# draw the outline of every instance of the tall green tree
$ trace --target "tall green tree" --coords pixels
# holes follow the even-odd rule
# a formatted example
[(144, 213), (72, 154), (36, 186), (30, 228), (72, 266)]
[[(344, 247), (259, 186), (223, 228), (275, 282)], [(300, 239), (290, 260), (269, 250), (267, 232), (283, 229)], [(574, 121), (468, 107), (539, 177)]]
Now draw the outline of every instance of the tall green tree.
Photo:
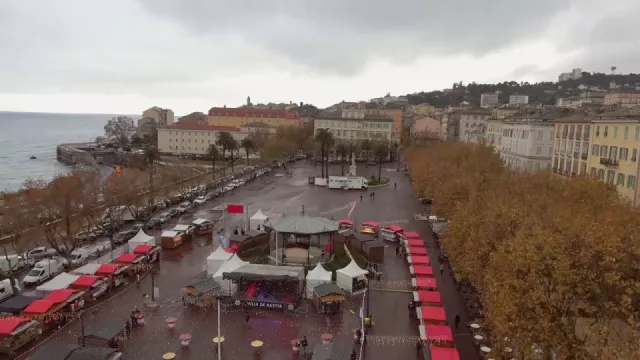
[(237, 140), (234, 138), (232, 136), (227, 145), (227, 149), (229, 152), (230, 162), (232, 173), (234, 173), (234, 167), (236, 160), (237, 162), (238, 151), (240, 147)]
[[(227, 152), (231, 143), (235, 141), (234, 137), (228, 132), (223, 132), (225, 131), (217, 133), (216, 138), (215, 145), (217, 145), (222, 151), (222, 158), (225, 158)], [(223, 167), (223, 174), (224, 176), (225, 172), (226, 167), (227, 166)]]
[(243, 148), (245, 152), (247, 166), (249, 163), (249, 153), (255, 149), (255, 145), (253, 141), (252, 137), (248, 136), (244, 138), (243, 138), (240, 144), (241, 148)]
[(382, 162), (388, 158), (390, 149), (388, 142), (379, 140), (374, 143), (373, 150), (374, 157), (378, 164), (378, 180), (381, 181), (381, 170)]
[[(322, 170), (321, 171), (321, 177), (324, 178), (326, 173), (328, 177), (328, 160), (325, 156), (327, 152), (329, 147), (333, 144), (334, 140), (333, 134), (328, 129), (324, 128), (320, 128), (316, 130), (315, 137), (315, 141), (320, 145), (321, 159)], [(325, 162), (327, 162), (327, 168), (325, 173)]]
[(160, 158), (158, 150), (155, 146), (148, 145), (144, 147), (142, 156), (144, 165), (148, 173), (149, 179), (149, 192), (151, 196), (148, 198), (152, 199), (154, 190), (154, 175), (155, 164)]
[(212, 179), (215, 180), (215, 166), (217, 161), (220, 157), (220, 153), (216, 145), (215, 144), (211, 144), (208, 149), (207, 152), (207, 156), (210, 157), (212, 164)]
[(371, 140), (369, 139), (363, 139), (360, 143), (360, 149), (364, 152), (365, 156), (365, 167), (368, 167), (369, 155), (369, 154), (373, 148), (372, 145), (373, 145)]

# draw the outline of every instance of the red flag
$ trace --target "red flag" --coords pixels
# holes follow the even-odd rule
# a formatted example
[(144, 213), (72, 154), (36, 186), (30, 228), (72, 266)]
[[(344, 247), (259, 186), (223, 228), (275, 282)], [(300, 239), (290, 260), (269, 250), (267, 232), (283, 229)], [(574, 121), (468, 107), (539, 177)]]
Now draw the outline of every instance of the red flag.
[(244, 207), (243, 205), (235, 204), (228, 204), (227, 207), (227, 213), (234, 214), (243, 214), (244, 212)]

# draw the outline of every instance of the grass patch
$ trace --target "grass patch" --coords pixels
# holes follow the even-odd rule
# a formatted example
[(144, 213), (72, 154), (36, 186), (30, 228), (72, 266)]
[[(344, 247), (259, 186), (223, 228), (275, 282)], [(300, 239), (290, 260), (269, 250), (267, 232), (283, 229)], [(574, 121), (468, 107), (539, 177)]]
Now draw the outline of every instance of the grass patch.
[(368, 183), (370, 186), (385, 185), (389, 183), (389, 179), (387, 178), (381, 177), (383, 178), (378, 178), (374, 176), (372, 176), (368, 179)]

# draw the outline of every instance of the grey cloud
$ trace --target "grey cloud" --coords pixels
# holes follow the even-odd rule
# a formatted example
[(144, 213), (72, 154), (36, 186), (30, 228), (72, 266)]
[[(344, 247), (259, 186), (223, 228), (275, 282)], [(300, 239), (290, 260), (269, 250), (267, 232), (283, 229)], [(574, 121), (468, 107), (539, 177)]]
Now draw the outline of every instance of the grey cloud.
[(494, 0), (488, 1), (466, 0), (397, 0), (392, 2), (376, 0), (325, 0), (321, 1), (299, 0), (252, 1), (248, 0), (189, 1), (175, 0), (136, 0), (151, 13), (175, 21), (196, 34), (225, 32), (239, 34), (275, 53), (281, 54), (316, 71), (341, 74), (352, 74), (373, 58), (408, 62), (421, 54), (447, 55), (454, 53), (470, 53), (477, 56), (538, 36), (546, 29), (554, 15), (570, 6), (570, 0)]

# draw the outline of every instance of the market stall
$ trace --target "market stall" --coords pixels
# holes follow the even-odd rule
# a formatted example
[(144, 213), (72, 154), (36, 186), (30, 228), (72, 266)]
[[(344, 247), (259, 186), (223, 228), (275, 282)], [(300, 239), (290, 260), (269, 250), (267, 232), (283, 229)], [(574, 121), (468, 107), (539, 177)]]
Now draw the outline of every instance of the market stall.
[(353, 259), (347, 266), (343, 268), (336, 271), (336, 282), (338, 286), (349, 293), (353, 293), (364, 290), (366, 287), (366, 276), (369, 272), (360, 268)]
[(171, 230), (166, 230), (161, 233), (161, 244), (162, 248), (167, 249), (173, 249), (183, 244), (185, 240), (186, 234), (182, 232)]
[(394, 225), (389, 225), (384, 227), (380, 232), (383, 240), (396, 242), (399, 241), (400, 237), (404, 231), (404, 228), (399, 225), (393, 224)]
[(418, 277), (416, 278), (412, 278), (411, 280), (413, 288), (419, 290), (437, 290), (437, 282), (435, 278), (429, 277)]
[(128, 272), (129, 266), (122, 264), (102, 264), (98, 269), (94, 275), (101, 276), (107, 278), (111, 287), (117, 287), (124, 283)]
[(220, 289), (220, 285), (213, 278), (209, 278), (198, 281), (183, 288), (183, 292), (187, 303), (200, 308), (212, 306)]
[(345, 299), (345, 294), (343, 290), (335, 284), (329, 282), (316, 285), (313, 289), (313, 297), (314, 303), (319, 313), (329, 315), (338, 314)]
[(257, 246), (266, 244), (269, 240), (269, 235), (264, 232), (256, 230), (250, 230), (242, 234), (237, 234), (231, 235), (228, 239), (230, 248), (235, 248), (237, 252), (241, 252), (255, 247)]
[(53, 291), (61, 289), (66, 289), (74, 282), (79, 278), (79, 275), (74, 275), (67, 273), (61, 273), (49, 281), (37, 287), (36, 291), (38, 295), (44, 297)]
[(415, 255), (420, 256), (427, 256), (428, 254), (427, 249), (424, 247), (417, 247), (411, 246), (407, 248), (407, 255), (411, 256)]
[(64, 360), (124, 360), (124, 355), (120, 350), (116, 348), (94, 347), (81, 347), (70, 353), (70, 355)]
[(233, 254), (232, 257), (223, 263), (213, 276), (213, 278), (220, 286), (220, 293), (223, 294), (230, 295), (236, 292), (237, 287), (232, 281), (223, 279), (223, 274), (227, 272), (231, 272), (249, 263), (239, 258), (237, 254)]
[(338, 221), (339, 229), (339, 231), (350, 230), (354, 229), (353, 228), (353, 221), (352, 221), (348, 219), (342, 219)]
[(371, 241), (362, 243), (362, 252), (369, 262), (378, 264), (382, 264), (384, 262), (385, 246), (384, 242), (379, 239)]
[(12, 315), (16, 315), (20, 313), (28, 306), (34, 301), (40, 299), (39, 297), (35, 297), (22, 295), (17, 295), (1, 303), (0, 304), (0, 317), (7, 317)]
[(26, 317), (9, 317), (7, 318), (0, 318), (0, 353), (7, 354), (12, 357), (15, 355), (15, 352), (30, 342), (39, 337), (42, 331), (41, 327), (39, 323)]
[(216, 273), (223, 263), (230, 259), (234, 254), (224, 249), (222, 245), (218, 245), (218, 247), (208, 256), (206, 260), (207, 264), (207, 272), (208, 276), (212, 276)]
[(314, 288), (319, 285), (329, 283), (331, 283), (332, 279), (332, 272), (328, 271), (323, 267), (321, 263), (318, 263), (315, 268), (308, 272), (306, 276), (306, 287), (305, 291), (307, 299), (312, 299), (314, 295)]
[(85, 292), (80, 290), (68, 289), (60, 289), (52, 292), (43, 300), (49, 301), (55, 304), (64, 304), (63, 312), (73, 313), (83, 308), (85, 304), (84, 296)]
[(428, 256), (413, 255), (409, 255), (408, 257), (407, 255), (407, 262), (411, 265), (430, 265), (430, 260)]
[(103, 295), (107, 292), (108, 286), (108, 280), (106, 280), (102, 277), (98, 276), (86, 275), (81, 275), (72, 285), (71, 283), (70, 289), (75, 289), (85, 291), (85, 300), (90, 301), (95, 301), (99, 297)]
[(133, 238), (129, 240), (127, 244), (129, 253), (130, 252), (134, 252), (132, 251), (139, 245), (150, 245), (155, 246), (156, 244), (156, 240), (154, 236), (151, 236), (147, 234), (142, 230), (140, 230)]
[(421, 306), (416, 308), (416, 315), (418, 319), (421, 323), (421, 325), (447, 325), (447, 321), (446, 314), (444, 308), (440, 307), (428, 306)]
[(412, 277), (433, 277), (433, 270), (431, 266), (422, 265), (418, 265), (414, 266), (413, 265), (409, 267), (410, 273)]
[(159, 260), (160, 254), (160, 247), (151, 245), (139, 245), (133, 250), (133, 254), (136, 255), (144, 256), (147, 263), (153, 263)]
[(111, 323), (107, 323), (98, 325), (84, 332), (84, 336), (78, 337), (78, 344), (85, 346), (105, 347), (112, 348), (117, 348), (121, 351), (124, 350), (124, 340), (126, 336), (125, 329), (125, 324), (121, 322), (115, 322)]
[(144, 259), (144, 257), (136, 254), (130, 253), (132, 254), (123, 254), (114, 260), (114, 263), (117, 264), (127, 265), (129, 274), (134, 274), (141, 271), (143, 269), (139, 266)]
[(419, 332), (421, 340), (437, 346), (453, 347), (454, 343), (454, 339), (453, 334), (451, 327), (443, 325), (419, 325)]
[(198, 235), (209, 234), (213, 232), (214, 230), (215, 224), (216, 223), (211, 220), (200, 218), (199, 218), (195, 220), (191, 223), (195, 226), (195, 233)]
[(250, 226), (250, 230), (253, 230), (262, 231), (264, 225), (268, 220), (270, 218), (259, 209), (255, 214), (251, 216), (249, 220)]
[(438, 347), (430, 346), (428, 352), (429, 360), (460, 360), (460, 356), (457, 349), (453, 348)]
[(66, 322), (66, 317), (62, 316), (61, 312), (67, 304), (65, 303), (54, 304), (54, 302), (47, 300), (37, 300), (33, 302), (23, 310), (22, 314), (28, 317), (41, 321), (43, 331), (46, 331)]
[(425, 241), (421, 239), (409, 239), (407, 240), (403, 240), (404, 245), (407, 247), (426, 247)]
[(367, 222), (363, 222), (360, 226), (360, 232), (366, 234), (370, 234), (374, 236), (377, 236), (380, 229), (380, 223), (373, 221), (365, 221)]
[(440, 293), (436, 291), (417, 290), (413, 292), (413, 296), (414, 300), (418, 305), (425, 306), (442, 306), (442, 301)]
[(405, 231), (400, 236), (402, 240), (419, 239), (421, 239), (421, 237), (419, 233), (414, 231)]
[(100, 268), (101, 264), (88, 263), (71, 271), (70, 270), (70, 274), (77, 275), (95, 275), (96, 271)]
[(352, 249), (362, 250), (363, 244), (367, 242), (373, 241), (377, 238), (369, 234), (360, 233), (356, 233), (349, 231), (336, 236), (336, 239), (343, 235), (344, 239), (344, 242), (346, 242), (348, 246)]

